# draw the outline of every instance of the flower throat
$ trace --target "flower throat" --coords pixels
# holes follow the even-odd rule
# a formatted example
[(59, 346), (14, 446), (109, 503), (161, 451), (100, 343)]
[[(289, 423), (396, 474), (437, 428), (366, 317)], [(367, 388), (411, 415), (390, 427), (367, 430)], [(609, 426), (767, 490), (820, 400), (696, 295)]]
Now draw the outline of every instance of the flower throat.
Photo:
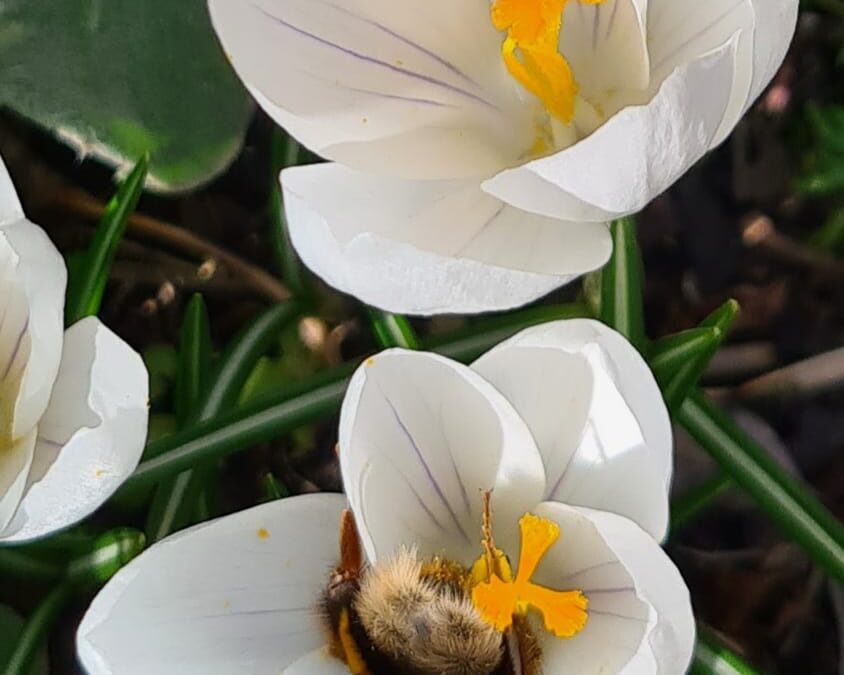
[[(491, 6), (491, 20), (497, 30), (507, 32), (501, 50), (502, 58), (509, 73), (528, 91), (540, 100), (550, 115), (565, 124), (569, 124), (573, 116), (578, 87), (568, 62), (560, 53), (559, 46), (563, 12), (569, 0), (494, 0)], [(582, 4), (597, 5), (605, 0), (576, 0)]]

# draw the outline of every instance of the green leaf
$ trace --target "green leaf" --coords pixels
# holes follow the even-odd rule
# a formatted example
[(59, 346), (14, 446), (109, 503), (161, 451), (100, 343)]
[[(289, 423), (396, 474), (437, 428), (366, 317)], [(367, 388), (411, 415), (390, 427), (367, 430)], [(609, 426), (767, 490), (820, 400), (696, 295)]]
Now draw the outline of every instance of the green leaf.
[(368, 308), (368, 312), (372, 329), (379, 347), (383, 349), (398, 347), (414, 350), (419, 348), (418, 339), (408, 320), (403, 316), (389, 313), (373, 308)]
[(677, 414), (677, 419), (686, 430), (715, 460), (726, 474), (751, 497), (762, 511), (790, 537), (822, 568), (840, 582), (844, 580), (844, 527), (812, 494), (809, 489), (797, 481), (783, 469), (754, 441), (745, 434), (730, 417), (702, 395), (698, 390), (688, 396)]
[(214, 34), (204, 0), (77, 0), (69, 3), (52, 0), (5, 0), (2, 4), (3, 19), (0, 28), (0, 64), (0, 102), (36, 122), (75, 148), (81, 156), (93, 155), (126, 171), (138, 156), (148, 151), (151, 158), (149, 188), (169, 191), (193, 188), (223, 170), (238, 153), (254, 106), (223, 55)]
[(711, 338), (706, 345), (667, 376), (662, 372), (663, 378), (660, 383), (664, 399), (670, 411), (676, 412), (682, 404), (688, 394), (699, 381), (710, 361), (728, 333), (739, 308), (738, 303), (734, 300), (729, 300), (702, 321), (699, 328), (711, 330)]
[(109, 531), (98, 537), (93, 543), (89, 552), (76, 558), (69, 563), (67, 571), (67, 577), (73, 584), (81, 586), (100, 586), (104, 584), (118, 571), (141, 553), (146, 545), (146, 536), (141, 532), (133, 528), (121, 527)]
[[(25, 620), (10, 607), (6, 605), (0, 605), (0, 672), (7, 668), (25, 627)], [(49, 675), (49, 668), (46, 648), (42, 648), (36, 652), (31, 666), (26, 675)]]
[(631, 216), (614, 221), (611, 226), (611, 230), (614, 246), (612, 258), (602, 270), (601, 285), (600, 319), (626, 337), (640, 351), (644, 350), (646, 343), (644, 323), (641, 277), (641, 260), (636, 240), (635, 221)]
[[(203, 461), (219, 458), (272, 439), (306, 425), (336, 414), (345, 393), (349, 378), (357, 364), (350, 363), (324, 371), (300, 383), (280, 387), (239, 408), (149, 444), (145, 452), (145, 459), (120, 490), (121, 498)], [(584, 315), (585, 309), (579, 306), (564, 305), (531, 309), (484, 320), (485, 332), (468, 335), (463, 332), (425, 347), (466, 363), (523, 328), (553, 319)]]
[(144, 154), (129, 175), (121, 184), (106, 208), (98, 224), (91, 244), (84, 257), (84, 262), (77, 264), (74, 268), (75, 274), (69, 279), (65, 315), (66, 325), (70, 326), (86, 316), (93, 316), (98, 313), (107, 282), (109, 272), (117, 247), (124, 232), (128, 217), (135, 209), (143, 189), (145, 177), (147, 173), (148, 159)]
[(730, 488), (734, 484), (728, 476), (720, 474), (671, 502), (670, 530), (672, 535), (684, 527)]
[(654, 375), (661, 387), (665, 386), (679, 370), (692, 360), (697, 359), (703, 353), (707, 353), (713, 344), (720, 344), (721, 338), (721, 331), (714, 327), (701, 327), (691, 329), (662, 338), (651, 345), (648, 362)]
[(204, 391), (211, 366), (212, 349), (207, 308), (201, 295), (195, 294), (188, 303), (180, 332), (178, 352), (178, 366), (175, 391), (176, 417), (180, 425), (185, 425), (195, 410)]
[[(270, 308), (261, 315), (236, 338), (221, 360), (221, 365), (208, 389), (196, 407), (189, 426), (202, 423), (217, 417), (224, 408), (231, 407), (237, 400), (239, 393), (259, 359), (269, 348), (284, 324), (296, 318), (300, 309), (296, 302), (289, 301)], [(163, 483), (158, 490), (149, 515), (147, 531), (153, 542), (188, 525), (194, 516), (200, 494), (209, 480), (214, 466), (209, 460)]]
[[(181, 429), (194, 417), (200, 399), (205, 394), (205, 383), (209, 375), (212, 350), (208, 314), (202, 295), (194, 294), (187, 306), (179, 338), (178, 367), (175, 391), (176, 420)], [(184, 526), (193, 506), (183, 507), (192, 478), (192, 471), (187, 471), (175, 477), (164, 480), (157, 488), (148, 513), (145, 529), (146, 535), (151, 543), (157, 542), (180, 526)]]
[(1, 675), (32, 675), (38, 656), (43, 650), (47, 637), (62, 611), (72, 597), (73, 588), (71, 583), (66, 581), (54, 587), (38, 606), (26, 622), (4, 667), (0, 671)]
[(692, 665), (688, 675), (757, 675), (756, 671), (740, 657), (712, 637), (704, 634), (699, 635), (695, 650)]

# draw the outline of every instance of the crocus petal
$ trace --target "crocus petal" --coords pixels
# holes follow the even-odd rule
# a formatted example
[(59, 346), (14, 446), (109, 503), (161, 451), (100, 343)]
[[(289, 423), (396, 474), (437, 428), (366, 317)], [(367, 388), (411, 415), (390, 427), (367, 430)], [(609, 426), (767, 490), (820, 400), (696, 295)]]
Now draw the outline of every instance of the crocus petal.
[(349, 675), (349, 669), (344, 663), (332, 655), (326, 647), (322, 647), (307, 654), (291, 665), (286, 668), (281, 675)]
[(94, 317), (79, 322), (66, 331), (60, 368), (48, 407), (39, 425), (35, 456), (28, 480), (28, 488), (13, 521), (0, 538), (9, 541), (19, 541), (39, 537), (77, 522), (97, 509), (121, 484), (137, 466), (146, 439), (148, 386), (146, 369), (139, 355)]
[[(212, 21), (236, 71), (265, 107), (287, 130), (320, 155), (354, 166), (417, 178), (468, 176), (499, 170), (532, 142), (512, 130), (532, 131), (529, 123), (514, 124), (514, 117), (524, 114), (500, 61), (500, 36), (490, 22), (487, 0), (460, 2), (439, 0), (411, 5), (383, 0), (355, 0), (341, 4), (320, 0), (257, 0), (247, 3), (224, 0), (209, 0)], [(393, 152), (384, 154), (385, 146), (370, 147), (370, 142), (391, 143)]]
[(0, 263), (3, 267), (6, 289), (13, 283), (15, 295), (22, 296), (24, 302), (11, 306), (12, 301), (7, 291), (5, 300), (0, 301), (6, 308), (5, 320), (0, 328), (0, 343), (14, 341), (14, 349), (5, 353), (6, 359), (0, 366), (2, 373), (10, 373), (20, 365), (24, 368), (15, 405), (11, 433), (15, 439), (27, 433), (37, 424), (47, 405), (61, 356), (66, 269), (63, 259), (41, 228), (23, 218), (0, 227)]
[(627, 516), (661, 541), (668, 529), (668, 490), (671, 472), (672, 435), (668, 415), (656, 382), (640, 355), (622, 336), (596, 321), (575, 320), (550, 323), (523, 331), (479, 359), (471, 366), (508, 398), (529, 427), (544, 460), (547, 484), (543, 499), (597, 508)]
[(503, 172), (483, 183), (483, 189), (507, 203), (531, 212), (570, 220), (605, 221), (638, 211), (666, 189), (707, 151), (724, 117), (731, 94), (730, 86), (735, 68), (737, 37), (720, 49), (678, 68), (664, 81), (657, 94), (645, 105), (627, 107), (612, 117), (591, 136), (560, 152)]
[(2, 158), (0, 158), (0, 226), (23, 218), (23, 210), (10, 176)]
[(695, 638), (694, 622), (688, 591), (677, 569), (653, 538), (628, 519), (608, 513), (546, 501), (534, 512), (559, 524), (562, 538), (544, 557), (534, 578), (537, 583), (560, 590), (581, 590), (589, 600), (588, 619), (584, 630), (568, 640), (560, 640), (541, 630), (537, 630), (543, 654), (543, 671), (549, 673), (611, 672), (626, 675), (674, 675), (685, 672), (690, 662)]
[(493, 490), (492, 500), (496, 518), (496, 539), (503, 545), (517, 542), (517, 519), (540, 500), (545, 483), (542, 462), (526, 426), (502, 395), (469, 368), (438, 355), (391, 349), (367, 361), (353, 376), (342, 407), (339, 434), (340, 462), (346, 491), (368, 556), (372, 562), (391, 554), (403, 545), (416, 547), (424, 555), (442, 554), (468, 565), (479, 555), (483, 490)]
[(733, 35), (738, 35), (737, 51), (731, 96), (724, 118), (712, 142), (712, 146), (720, 144), (733, 129), (740, 118), (771, 80), (782, 62), (791, 40), (796, 24), (798, 4), (795, 0), (714, 0), (704, 3), (687, 0), (651, 0), (648, 18), (648, 29), (654, 78), (659, 82), (679, 65), (716, 49), (731, 39)]
[(405, 313), (475, 312), (516, 307), (539, 297), (579, 275), (601, 266), (611, 254), (611, 240), (604, 224), (565, 222), (526, 213), (509, 207), (482, 192), (477, 181), (409, 181), (358, 172), (336, 164), (290, 168), (281, 175), (292, 242), (307, 265), (330, 284), (374, 306)]
[(337, 534), (340, 514), (346, 502), (341, 495), (317, 494), (280, 500), (185, 530), (153, 546), (120, 571), (94, 599), (77, 632), (78, 654), (89, 675), (244, 675), (276, 675), (296, 660), (325, 643), (318, 617), (319, 595), (338, 556)]
[(568, 61), (579, 86), (579, 94), (589, 99), (605, 96), (608, 91), (622, 89), (643, 90), (648, 87), (650, 76), (649, 58), (645, 27), (649, 0), (608, 0), (600, 4), (591, 5), (580, 2), (569, 2), (565, 9), (560, 37), (560, 50)]
[(0, 448), (0, 533), (5, 528), (14, 515), (26, 487), (27, 479), (33, 458), (36, 439), (36, 429), (33, 428), (30, 433), (7, 446)]

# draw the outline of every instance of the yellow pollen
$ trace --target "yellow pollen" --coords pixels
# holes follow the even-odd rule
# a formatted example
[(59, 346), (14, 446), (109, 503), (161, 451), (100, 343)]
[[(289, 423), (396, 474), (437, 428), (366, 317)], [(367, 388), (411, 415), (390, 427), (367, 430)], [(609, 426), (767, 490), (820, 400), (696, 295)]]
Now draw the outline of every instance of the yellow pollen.
[[(501, 52), (503, 61), (509, 72), (523, 87), (539, 99), (550, 114), (566, 124), (572, 120), (578, 87), (568, 63), (559, 51), (559, 42), (562, 23), (562, 14), (569, 0), (494, 0), (491, 6), (491, 20), (496, 29), (506, 33)], [(582, 4), (594, 5), (601, 4), (605, 0), (576, 0)]]
[(561, 638), (570, 638), (583, 629), (587, 620), (587, 598), (579, 591), (557, 591), (545, 588), (530, 581), (542, 557), (560, 536), (559, 526), (551, 521), (531, 514), (526, 514), (520, 519), (521, 547), (517, 572), (514, 579), (503, 579), (497, 574), (490, 575), (488, 580), (477, 584), (472, 590), (472, 601), (482, 618), (502, 633), (512, 625), (514, 615), (525, 615), (531, 607), (542, 614), (545, 627), (552, 634)]

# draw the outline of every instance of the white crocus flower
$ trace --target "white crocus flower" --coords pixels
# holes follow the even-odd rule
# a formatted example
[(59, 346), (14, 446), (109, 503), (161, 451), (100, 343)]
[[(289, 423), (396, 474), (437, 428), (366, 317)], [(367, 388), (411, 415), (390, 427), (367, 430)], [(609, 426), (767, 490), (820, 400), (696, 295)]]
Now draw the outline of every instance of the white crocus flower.
[(26, 219), (5, 166), (0, 159), (0, 544), (37, 538), (73, 524), (95, 511), (136, 467), (146, 438), (147, 408), (147, 372), (139, 355), (95, 318), (87, 318), (63, 331), (66, 278), (65, 262), (41, 228)]
[[(359, 530), (371, 590), (389, 600), (391, 584), (379, 584), (376, 572), (407, 571), (407, 559), (440, 556), (438, 566), (462, 573), (482, 555), (483, 491), (491, 490), (493, 540), (516, 568), (516, 582), (495, 581), (496, 585), (526, 592), (541, 583), (554, 598), (570, 598), (558, 607), (539, 607), (573, 636), (559, 638), (546, 631), (531, 599), (526, 619), (519, 608), (514, 618), (492, 580), (473, 587), (472, 600), (459, 596), (474, 630), (492, 631), (493, 646), (500, 649), (503, 638), (491, 625), (493, 608), (504, 602), (503, 622), (516, 621), (507, 637), (529, 631), (541, 646), (539, 666), (546, 675), (569, 673), (681, 674), (690, 662), (695, 632), (687, 588), (657, 541), (665, 535), (672, 432), (656, 383), (641, 358), (621, 336), (595, 322), (578, 319), (529, 329), (487, 353), (470, 368), (431, 353), (389, 350), (367, 361), (353, 376), (342, 407), (339, 435), (340, 462), (346, 495), (316, 494), (279, 500), (178, 533), (151, 548), (117, 574), (92, 603), (76, 637), (80, 658), (91, 675), (323, 675), (365, 672), (328, 653), (324, 595), (338, 577), (334, 567), (356, 557), (347, 535), (338, 551), (338, 525), (347, 500)], [(437, 654), (442, 642), (431, 628), (423, 602), (404, 636), (408, 644), (423, 642), (422, 658)], [(333, 641), (334, 653), (354, 654), (358, 639)], [(453, 664), (420, 672), (487, 673), (479, 668), (459, 669)], [(378, 622), (377, 602), (365, 609), (355, 600), (354, 611)], [(530, 532), (519, 544), (519, 527), (553, 535), (539, 544)], [(457, 639), (458, 650), (479, 642)], [(369, 675), (397, 672), (369, 667)]]
[(797, 0), (324, 0), (208, 0), (213, 22), (233, 66), (265, 111), (307, 147), (335, 163), (289, 169), (281, 175), (291, 236), (303, 260), (328, 283), (382, 309), (409, 313), (472, 312), (520, 306), (603, 264), (611, 253), (606, 221), (638, 211), (675, 181), (708, 150), (723, 141), (775, 73), (784, 56), (796, 23)]

